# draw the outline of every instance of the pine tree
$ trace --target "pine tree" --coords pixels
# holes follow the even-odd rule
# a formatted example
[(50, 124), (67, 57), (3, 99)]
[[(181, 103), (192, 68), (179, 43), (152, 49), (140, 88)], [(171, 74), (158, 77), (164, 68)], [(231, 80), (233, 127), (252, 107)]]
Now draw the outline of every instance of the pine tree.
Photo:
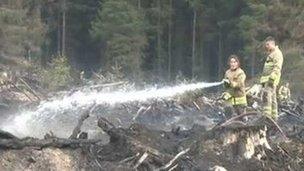
[(186, 0), (190, 5), (193, 11), (192, 26), (192, 51), (191, 55), (192, 67), (191, 76), (192, 74), (192, 80), (195, 76), (196, 65), (196, 48), (197, 32), (197, 14), (199, 9), (201, 5), (199, 0)]
[(129, 73), (135, 76), (141, 74), (141, 67), (143, 55), (143, 51), (145, 47), (146, 43), (146, 39), (144, 31), (144, 27), (143, 18), (140, 14), (137, 8), (127, 1), (123, 0), (105, 0), (101, 5), (100, 9), (96, 18), (92, 24), (91, 34), (94, 38), (106, 43), (106, 61), (104, 61), (108, 69), (113, 65), (122, 66), (125, 73)]
[(40, 54), (40, 45), (42, 44), (45, 31), (45, 28), (41, 21), (40, 14), (39, 6), (30, 6), (26, 1), (22, 0), (10, 0), (1, 4), (0, 13), (0, 43), (1, 41), (0, 50), (0, 55), (8, 57), (24, 57), (30, 59), (36, 57)]

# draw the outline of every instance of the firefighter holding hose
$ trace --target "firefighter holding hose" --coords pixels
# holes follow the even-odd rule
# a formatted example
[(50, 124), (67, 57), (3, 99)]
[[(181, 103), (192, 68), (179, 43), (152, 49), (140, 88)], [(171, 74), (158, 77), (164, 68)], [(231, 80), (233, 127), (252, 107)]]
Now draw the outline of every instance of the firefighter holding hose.
[(229, 69), (225, 72), (225, 75), (223, 80), (226, 91), (223, 93), (222, 98), (223, 99), (233, 106), (235, 112), (239, 115), (245, 112), (246, 106), (247, 106), (247, 102), (245, 90), (245, 84), (246, 76), (245, 72), (241, 69), (240, 65), (240, 61), (237, 55), (231, 55), (228, 60)]

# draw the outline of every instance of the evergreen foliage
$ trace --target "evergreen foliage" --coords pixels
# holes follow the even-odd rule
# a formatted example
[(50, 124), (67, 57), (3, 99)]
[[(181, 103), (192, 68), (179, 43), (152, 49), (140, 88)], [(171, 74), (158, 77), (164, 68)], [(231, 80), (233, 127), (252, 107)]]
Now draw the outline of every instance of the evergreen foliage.
[(108, 0), (103, 3), (102, 7), (99, 11), (97, 17), (92, 24), (92, 30), (91, 32), (93, 37), (102, 41), (106, 42), (106, 48), (105, 52), (106, 58), (106, 64), (107, 68), (117, 65), (122, 66), (125, 72), (131, 74), (135, 75), (139, 75), (141, 68), (143, 54), (143, 50), (146, 44), (146, 39), (143, 27), (144, 25), (143, 18), (140, 14), (138, 10), (131, 4), (124, 0)]
[(61, 90), (68, 87), (73, 81), (71, 74), (71, 68), (69, 65), (67, 58), (63, 56), (58, 56), (52, 60), (52, 62), (49, 67), (49, 68), (46, 69), (41, 71), (42, 77), (42, 84), (46, 87), (51, 90)]
[(25, 1), (19, 0), (11, 0), (8, 2), (2, 2), (0, 9), (0, 56), (8, 56), (19, 57), (19, 56), (27, 58), (38, 57), (40, 50), (40, 45), (42, 44), (44, 35), (45, 29), (40, 17), (40, 10), (32, 10), (30, 6)]
[(0, 57), (28, 59), (36, 59), (41, 61), (41, 65), (46, 67), (54, 56), (65, 54), (71, 67), (91, 73), (100, 70), (105, 73), (113, 68), (121, 68), (121, 72), (126, 76), (135, 78), (144, 77), (146, 81), (170, 81), (179, 74), (189, 78), (196, 78), (207, 81), (217, 81), (221, 79), (226, 68), (226, 60), (230, 54), (237, 54), (241, 57), (242, 65), (246, 72), (249, 79), (257, 78), (261, 72), (263, 63), (266, 55), (263, 46), (263, 40), (270, 35), (275, 37), (285, 56), (285, 63), (283, 69), (283, 81), (294, 80), (292, 85), (299, 89), (304, 87), (304, 77), (297, 75), (303, 72), (304, 20), (304, 0), (298, 0), (172, 0), (53, 0), (49, 1), (39, 0), (2, 0), (0, 4)]

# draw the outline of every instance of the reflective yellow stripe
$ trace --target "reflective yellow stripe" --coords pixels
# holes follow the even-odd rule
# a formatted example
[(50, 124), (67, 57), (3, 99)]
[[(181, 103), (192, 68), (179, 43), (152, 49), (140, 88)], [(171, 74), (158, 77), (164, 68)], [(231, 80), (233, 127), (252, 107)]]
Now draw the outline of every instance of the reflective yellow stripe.
[[(278, 85), (280, 80), (280, 75), (281, 77), (280, 73), (279, 75), (272, 76), (272, 78), (274, 81), (274, 85)], [(262, 83), (260, 84), (268, 82), (270, 78), (270, 75), (266, 76), (262, 76), (260, 79), (260, 83)]]
[(242, 104), (247, 104), (247, 100), (246, 96), (242, 96), (244, 97), (237, 97), (233, 98), (235, 99), (235, 105)]
[(263, 73), (268, 73), (273, 69), (274, 63), (271, 61), (267, 61), (269, 62), (265, 62), (263, 70)]
[(263, 107), (263, 111), (269, 113), (271, 113), (272, 109), (271, 107)]
[(275, 62), (269, 57), (268, 56), (266, 63), (265, 61), (263, 71), (263, 75), (260, 79), (260, 83), (265, 83), (269, 81), (269, 79), (272, 79), (274, 84), (274, 85), (278, 85), (280, 81), (281, 74), (280, 73), (276, 74), (273, 73), (271, 76), (271, 74), (273, 71), (275, 64)]
[(247, 105), (247, 100), (246, 96), (241, 96), (243, 97), (233, 97), (229, 99), (229, 102), (233, 105)]
[(260, 79), (260, 83), (264, 83), (268, 82), (269, 78), (269, 76), (262, 76)]
[(274, 82), (274, 85), (278, 86), (277, 85), (279, 84), (280, 80), (281, 74), (277, 74), (279, 75), (276, 75)]
[(268, 69), (268, 67), (273, 67), (274, 63), (273, 61), (269, 61), (264, 64), (265, 69)]

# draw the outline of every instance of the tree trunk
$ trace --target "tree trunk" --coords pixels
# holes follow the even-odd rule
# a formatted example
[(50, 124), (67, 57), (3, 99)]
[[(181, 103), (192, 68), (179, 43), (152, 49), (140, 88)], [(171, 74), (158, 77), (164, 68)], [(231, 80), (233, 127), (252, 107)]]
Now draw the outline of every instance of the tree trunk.
[(169, 10), (170, 12), (169, 17), (168, 32), (168, 79), (170, 82), (171, 78), (171, 71), (172, 55), (172, 9), (173, 3), (172, 5), (172, 0), (169, 0)]
[(255, 63), (256, 53), (256, 49), (254, 48), (252, 57), (251, 58), (251, 76), (253, 79), (255, 72)]
[(141, 0), (138, 0), (138, 9), (141, 9)]
[(218, 77), (220, 80), (223, 76), (223, 71), (222, 67), (223, 69), (223, 64), (222, 60), (223, 54), (222, 56), (223, 52), (222, 54), (223, 50), (223, 47), (221, 27), (219, 29), (219, 45), (218, 49), (219, 47), (218, 56)]
[(251, 77), (253, 78), (255, 76), (256, 68), (256, 62), (257, 58), (256, 60), (257, 50), (258, 44), (259, 44), (255, 39), (253, 35), (251, 35), (251, 41), (253, 42), (253, 46), (254, 48), (252, 50), (251, 65)]
[(63, 0), (63, 6), (62, 21), (62, 50), (61, 55), (64, 56), (65, 56), (66, 40), (66, 0)]
[(195, 61), (196, 45), (196, 24), (197, 12), (195, 8), (193, 8), (193, 26), (192, 30), (193, 28), (192, 35), (192, 78), (194, 78), (195, 74)]
[(3, 149), (21, 149), (26, 147), (39, 148), (55, 147), (56, 148), (70, 148), (74, 149), (83, 147), (86, 145), (90, 145), (98, 143), (102, 142), (101, 141), (101, 139), (92, 139), (86, 140), (88, 139), (68, 139), (52, 137), (51, 138), (45, 139), (26, 138), (22, 139), (0, 139), (0, 148)]
[(61, 18), (59, 13), (58, 19), (57, 34), (57, 55), (60, 55), (61, 53)]
[(161, 73), (161, 63), (162, 65), (161, 59), (162, 61), (161, 56), (161, 0), (157, 0), (158, 13), (157, 28), (157, 71), (160, 77)]

